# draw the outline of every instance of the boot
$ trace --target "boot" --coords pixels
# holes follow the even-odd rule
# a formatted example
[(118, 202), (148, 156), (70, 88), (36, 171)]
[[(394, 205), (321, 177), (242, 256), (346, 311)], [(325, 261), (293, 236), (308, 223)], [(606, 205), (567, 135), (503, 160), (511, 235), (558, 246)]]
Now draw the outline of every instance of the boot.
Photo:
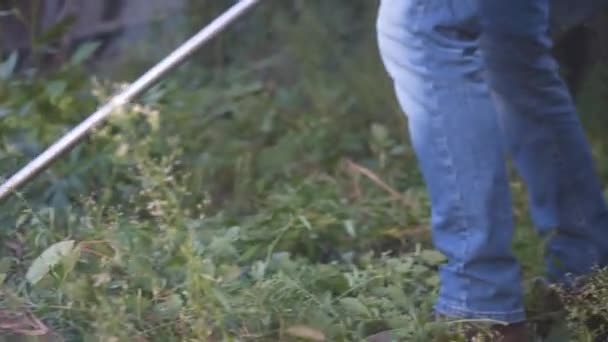
[(473, 328), (468, 330), (465, 335), (468, 342), (526, 342), (531, 341), (531, 334), (525, 323), (519, 323), (506, 326), (493, 326), (486, 330), (485, 331)]
[[(527, 342), (532, 340), (532, 333), (526, 321), (525, 322), (506, 325), (502, 325), (496, 324), (489, 326), (487, 324), (473, 323), (463, 323), (453, 326), (455, 334), (463, 336), (467, 342)], [(434, 315), (433, 320), (439, 322), (449, 322), (450, 318), (439, 315)]]

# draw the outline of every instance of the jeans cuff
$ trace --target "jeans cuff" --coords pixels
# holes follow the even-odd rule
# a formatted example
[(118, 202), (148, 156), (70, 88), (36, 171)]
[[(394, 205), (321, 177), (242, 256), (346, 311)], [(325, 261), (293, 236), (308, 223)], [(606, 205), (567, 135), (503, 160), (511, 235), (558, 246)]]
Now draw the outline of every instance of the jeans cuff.
[(444, 316), (455, 319), (486, 320), (490, 320), (508, 324), (520, 323), (526, 320), (526, 314), (523, 308), (519, 310), (502, 312), (496, 311), (478, 311), (469, 309), (459, 305), (451, 304), (441, 300), (438, 300), (434, 308), (436, 312)]

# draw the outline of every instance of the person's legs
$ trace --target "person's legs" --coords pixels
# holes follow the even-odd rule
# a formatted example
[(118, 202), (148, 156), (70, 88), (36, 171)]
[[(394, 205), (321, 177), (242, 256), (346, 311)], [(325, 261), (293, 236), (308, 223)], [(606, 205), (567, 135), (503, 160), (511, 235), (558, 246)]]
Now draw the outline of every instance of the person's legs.
[(441, 315), (478, 319), (492, 319), (510, 323), (519, 322), (525, 319), (520, 281), (520, 268), (511, 251), (513, 223), (511, 201), (501, 135), (494, 106), (482, 75), (482, 63), (477, 41), (479, 33), (476, 15), (476, 0), (382, 0), (377, 26), (380, 52), (386, 67), (393, 80), (399, 102), (407, 115), (411, 139), (430, 194), (432, 205), (432, 231), (435, 245), (449, 260), (440, 270), (441, 287), (435, 310)]
[(488, 0), (481, 6), (486, 6), (485, 11), (495, 11), (496, 17), (510, 18), (503, 32), (494, 32), (482, 44), (488, 79), (494, 91), (499, 117), (511, 155), (519, 172), (525, 180), (529, 190), (532, 217), (540, 233), (549, 237), (547, 251), (548, 274), (552, 281), (567, 281), (567, 273), (576, 276), (587, 274), (595, 266), (606, 264), (608, 255), (608, 211), (594, 167), (589, 146), (567, 87), (559, 75), (557, 64), (549, 53), (551, 45), (549, 24), (561, 24), (560, 15), (569, 12), (580, 20), (585, 15), (574, 15), (592, 11), (585, 7), (595, 5), (597, 0), (580, 1), (564, 0), (511, 0), (507, 2), (496, 0)]

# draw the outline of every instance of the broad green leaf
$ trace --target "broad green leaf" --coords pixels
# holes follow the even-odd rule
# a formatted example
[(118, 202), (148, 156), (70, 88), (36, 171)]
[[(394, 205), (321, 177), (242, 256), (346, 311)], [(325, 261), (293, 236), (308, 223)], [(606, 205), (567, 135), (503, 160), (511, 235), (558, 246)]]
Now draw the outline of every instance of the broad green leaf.
[(97, 49), (101, 46), (101, 42), (87, 42), (80, 46), (75, 52), (72, 56), (70, 62), (73, 65), (78, 65), (82, 63), (87, 59), (93, 55)]
[(70, 256), (74, 249), (75, 240), (68, 240), (56, 243), (47, 248), (38, 258), (36, 258), (26, 273), (26, 278), (32, 285), (37, 283), (48, 274), (51, 269), (63, 261), (65, 258)]
[(64, 93), (67, 88), (67, 84), (65, 81), (61, 80), (57, 80), (55, 81), (51, 81), (46, 84), (45, 90), (48, 97), (53, 101), (54, 101), (59, 97), (64, 94)]
[(415, 276), (419, 276), (426, 273), (430, 270), (428, 266), (423, 265), (419, 264), (414, 264), (416, 265), (413, 265), (410, 271), (411, 274)]
[(349, 285), (348, 280), (342, 272), (337, 274), (325, 276), (319, 279), (318, 286), (324, 290), (330, 291), (335, 294), (339, 294), (344, 293), (349, 290)]
[(225, 234), (224, 235), (225, 238), (230, 240), (231, 241), (235, 241), (239, 239), (241, 232), (241, 228), (237, 226), (232, 226), (234, 227), (229, 228)]
[(345, 310), (347, 314), (358, 316), (369, 316), (370, 312), (366, 306), (358, 299), (353, 297), (346, 297), (341, 299), (340, 298), (340, 303)]
[(218, 258), (233, 257), (238, 256), (238, 252), (232, 243), (232, 239), (225, 237), (213, 237), (212, 241), (208, 247), (208, 249), (211, 255)]
[(438, 265), (442, 263), (446, 260), (445, 256), (439, 252), (435, 250), (422, 250), (420, 254), (420, 258), (426, 263), (432, 266), (434, 266)]
[(414, 266), (414, 259), (410, 258), (408, 258), (402, 262), (397, 263), (393, 268), (396, 272), (401, 273), (407, 273), (411, 271), (413, 266)]
[(64, 269), (63, 272), (64, 272), (63, 276), (66, 277), (75, 267), (81, 255), (81, 250), (80, 246), (75, 246), (72, 251), (62, 259), (62, 264)]

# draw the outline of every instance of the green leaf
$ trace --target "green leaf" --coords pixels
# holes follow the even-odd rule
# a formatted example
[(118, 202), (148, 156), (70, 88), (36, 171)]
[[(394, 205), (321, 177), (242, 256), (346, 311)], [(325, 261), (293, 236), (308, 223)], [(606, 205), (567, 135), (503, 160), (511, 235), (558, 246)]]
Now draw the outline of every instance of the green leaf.
[(410, 271), (411, 274), (415, 276), (420, 276), (428, 272), (430, 269), (428, 266), (419, 264), (414, 264), (416, 265), (413, 265)]
[(48, 82), (45, 88), (46, 93), (53, 102), (63, 94), (67, 88), (67, 82), (66, 82), (62, 80), (58, 80), (54, 81)]
[(410, 303), (409, 302), (408, 298), (402, 288), (397, 286), (391, 285), (386, 290), (386, 292), (390, 299), (395, 303), (399, 305), (405, 306)]
[(346, 220), (345, 222), (344, 220), (344, 225), (345, 229), (349, 236), (354, 237), (352, 238), (356, 237), (356, 233), (354, 225), (354, 222), (351, 220)]
[(378, 142), (384, 143), (388, 140), (389, 134), (387, 128), (383, 125), (375, 123), (373, 123), (371, 129), (371, 133), (373, 138)]
[(1, 64), (0, 65), (0, 79), (5, 80), (6, 80), (13, 75), (14, 71), (15, 71), (18, 60), (18, 53), (19, 52), (16, 51), (12, 52), (8, 59)]
[(423, 261), (429, 265), (434, 266), (441, 264), (446, 261), (446, 259), (444, 255), (439, 252), (435, 250), (422, 250), (419, 256), (421, 259)]
[(343, 273), (336, 273), (338, 274), (329, 275), (321, 277), (318, 282), (318, 285), (321, 289), (329, 291), (337, 295), (345, 292), (349, 290), (349, 285), (348, 280)]
[(218, 258), (225, 258), (234, 257), (238, 256), (238, 252), (232, 243), (232, 239), (225, 237), (213, 237), (208, 249), (211, 255)]
[(426, 284), (432, 287), (438, 287), (440, 283), (440, 279), (438, 275), (436, 274), (434, 274), (425, 279), (425, 284)]
[(60, 263), (72, 254), (75, 242), (73, 239), (56, 243), (47, 248), (38, 258), (36, 258), (26, 273), (26, 278), (32, 285), (37, 283), (49, 273), (51, 269)]
[(178, 315), (184, 304), (182, 298), (177, 294), (172, 294), (162, 302), (156, 305), (154, 310), (161, 318), (168, 319), (174, 319)]
[(69, 64), (75, 65), (79, 65), (94, 54), (97, 49), (101, 46), (101, 42), (87, 42), (80, 46), (72, 56)]
[(360, 316), (370, 316), (370, 312), (366, 306), (358, 299), (353, 297), (346, 297), (341, 299), (340, 298), (340, 303), (344, 309), (349, 315)]
[(398, 263), (393, 266), (394, 271), (400, 273), (406, 273), (411, 272), (412, 268), (414, 265), (414, 259), (410, 258), (408, 258), (401, 262)]
[(65, 277), (70, 273), (72, 272), (80, 258), (81, 254), (81, 250), (80, 246), (76, 246), (71, 252), (62, 259), (63, 271), (64, 272), (63, 276)]

